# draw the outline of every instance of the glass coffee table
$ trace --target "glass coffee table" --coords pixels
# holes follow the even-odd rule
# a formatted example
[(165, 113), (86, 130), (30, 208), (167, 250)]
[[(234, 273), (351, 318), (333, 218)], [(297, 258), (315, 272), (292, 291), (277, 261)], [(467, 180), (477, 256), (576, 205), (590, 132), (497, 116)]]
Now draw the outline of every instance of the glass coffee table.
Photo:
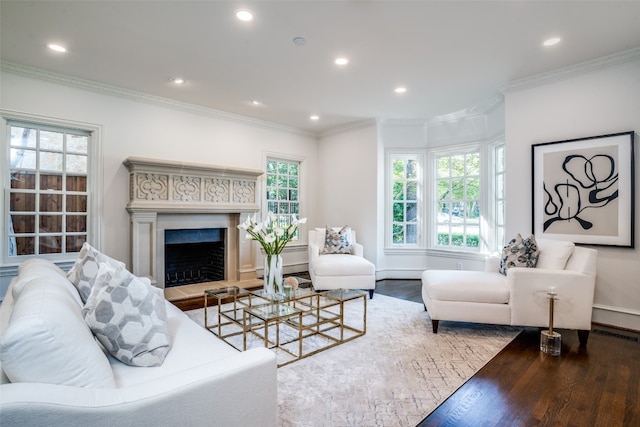
[[(248, 338), (253, 335), (252, 345), (263, 345), (283, 355), (278, 357), (279, 367), (359, 337), (366, 333), (366, 292), (345, 289), (317, 292), (310, 288), (296, 290), (286, 297), (270, 295), (261, 289), (253, 291), (241, 289), (236, 290), (226, 289), (205, 291), (205, 305), (209, 298), (218, 298), (217, 324), (208, 324), (205, 308), (205, 327), (238, 350), (244, 351), (250, 346)], [(356, 324), (348, 324), (345, 320), (346, 302), (362, 299), (363, 316), (361, 321), (350, 319)]]

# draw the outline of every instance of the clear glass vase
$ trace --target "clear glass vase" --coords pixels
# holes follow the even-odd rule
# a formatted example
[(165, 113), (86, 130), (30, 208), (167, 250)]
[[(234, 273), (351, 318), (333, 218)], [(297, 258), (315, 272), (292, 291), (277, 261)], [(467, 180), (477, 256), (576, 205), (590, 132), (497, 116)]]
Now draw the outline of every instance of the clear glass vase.
[(283, 262), (280, 254), (275, 255), (265, 255), (264, 264), (264, 292), (275, 299), (281, 299), (283, 292)]

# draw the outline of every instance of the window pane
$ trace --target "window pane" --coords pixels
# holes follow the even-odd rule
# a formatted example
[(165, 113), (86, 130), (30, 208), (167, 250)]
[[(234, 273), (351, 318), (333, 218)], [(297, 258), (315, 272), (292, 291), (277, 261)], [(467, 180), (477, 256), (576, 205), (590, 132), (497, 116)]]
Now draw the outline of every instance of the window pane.
[(464, 161), (465, 157), (464, 155), (451, 156), (451, 166), (450, 173), (452, 177), (457, 177), (464, 176), (465, 169), (465, 165)]
[(404, 200), (404, 186), (403, 182), (394, 182), (393, 185), (393, 194), (392, 196), (393, 200)]
[(57, 171), (63, 171), (63, 156), (61, 153), (45, 152), (40, 152), (40, 169), (44, 170)]
[(289, 214), (289, 203), (285, 202), (281, 202), (280, 204), (279, 202), (279, 208), (278, 213), (281, 214)]
[(40, 208), (39, 206), (41, 212), (62, 212), (62, 194), (41, 194), (40, 197)]
[(393, 221), (399, 222), (403, 222), (404, 220), (404, 203), (394, 203), (393, 206)]
[(438, 200), (442, 200), (446, 198), (450, 198), (451, 197), (449, 191), (450, 191), (449, 186), (450, 180), (441, 179), (437, 181), (438, 188), (438, 192), (437, 196)]
[(466, 181), (467, 187), (467, 191), (466, 198), (469, 199), (479, 199), (480, 195), (480, 183), (479, 178), (468, 178)]
[(61, 236), (39, 236), (39, 253), (42, 254), (61, 253), (62, 251), (61, 241)]
[(35, 212), (35, 207), (36, 195), (34, 194), (23, 193), (15, 192), (10, 193), (10, 210), (16, 212), (22, 211), (31, 212)]
[(480, 158), (479, 153), (473, 153), (468, 155), (467, 156), (467, 167), (466, 174), (469, 175), (479, 175), (480, 173)]
[(31, 255), (35, 254), (35, 237), (16, 237), (17, 255)]
[(289, 165), (289, 174), (297, 177), (299, 174), (299, 169), (298, 164), (293, 163)]
[(17, 171), (11, 172), (11, 188), (18, 189), (35, 189), (36, 177), (35, 173), (31, 172)]
[(504, 224), (504, 202), (502, 201), (498, 201), (497, 204), (497, 210), (496, 208), (497, 214), (497, 223), (501, 225)]
[(298, 201), (298, 190), (291, 190), (289, 191), (290, 197), (289, 195), (289, 200), (294, 201)]
[(406, 231), (406, 243), (411, 244), (416, 244), (418, 240), (417, 226), (414, 224), (407, 224)]
[(79, 155), (66, 155), (66, 171), (70, 173), (87, 173), (87, 156)]
[(67, 134), (67, 152), (81, 153), (88, 154), (88, 136)]
[(86, 238), (85, 234), (80, 236), (67, 236), (66, 241), (66, 252), (80, 252), (82, 245), (86, 242)]
[(281, 174), (287, 174), (288, 170), (288, 163), (284, 162), (278, 162), (278, 173)]
[(502, 198), (504, 194), (504, 174), (500, 174), (496, 176), (496, 196), (500, 198)]
[(277, 202), (268, 202), (268, 211), (274, 213), (276, 213), (277, 209)]
[(11, 126), (11, 139), (10, 144), (13, 146), (27, 147), (31, 147), (35, 148), (37, 139), (37, 130), (29, 128)]
[(29, 233), (35, 233), (35, 215), (11, 215), (12, 224), (14, 233), (20, 234)]
[(417, 177), (417, 162), (414, 160), (408, 160), (407, 162), (406, 177), (407, 180), (415, 180)]
[(299, 214), (299, 204), (297, 203), (290, 203), (290, 213), (293, 214)]
[(296, 177), (291, 177), (289, 178), (289, 182), (288, 184), (290, 188), (298, 188), (298, 178)]
[(407, 203), (406, 206), (407, 211), (406, 212), (406, 222), (415, 222), (417, 219), (417, 204), (415, 203)]
[(437, 240), (437, 244), (440, 245), (445, 246), (449, 246), (449, 234), (447, 233), (438, 233)]
[(266, 182), (268, 187), (275, 187), (277, 184), (277, 176), (275, 175), (267, 175), (267, 177)]
[(450, 176), (449, 159), (448, 157), (442, 157), (437, 159), (437, 175), (439, 178), (448, 177)]
[(288, 192), (286, 189), (279, 189), (278, 192), (278, 200), (287, 200)]
[(67, 204), (66, 208), (67, 212), (87, 212), (87, 196), (83, 195), (66, 195), (66, 204)]
[(273, 189), (268, 189), (267, 192), (267, 199), (269, 200), (273, 200), (277, 199), (277, 190)]
[(452, 193), (451, 198), (456, 199), (463, 199), (465, 195), (464, 193), (465, 187), (464, 182), (465, 182), (463, 178), (452, 179)]
[(47, 191), (51, 190), (58, 191), (62, 191), (62, 175), (44, 174), (40, 174), (40, 190)]
[(404, 161), (400, 159), (396, 159), (398, 160), (393, 161), (392, 170), (393, 179), (396, 180), (402, 180), (404, 176)]
[(66, 215), (66, 232), (87, 232), (87, 217), (79, 215)]
[(86, 176), (71, 176), (67, 175), (66, 180), (66, 191), (83, 192), (87, 192), (87, 181)]
[(408, 182), (407, 185), (407, 200), (417, 200), (417, 183), (415, 182)]
[(28, 169), (36, 169), (36, 151), (32, 150), (18, 149), (12, 148), (10, 151), (10, 164), (11, 168)]
[(479, 233), (480, 231), (478, 226), (469, 226), (471, 227), (467, 227), (467, 238), (466, 245), (469, 247), (478, 248), (479, 246)]
[(41, 215), (39, 218), (39, 231), (42, 233), (51, 233), (58, 232), (56, 233), (62, 232), (62, 216)]
[(278, 176), (278, 187), (281, 188), (286, 188), (288, 183), (288, 180), (286, 176)]
[(394, 224), (393, 227), (393, 243), (396, 244), (400, 244), (404, 243), (404, 229), (402, 225)]
[(504, 146), (503, 146), (496, 148), (496, 171), (499, 173), (504, 171)]
[(50, 150), (63, 151), (63, 142), (64, 134), (60, 132), (48, 131), (40, 131), (40, 149)]
[(277, 171), (277, 162), (272, 160), (268, 160), (267, 163), (267, 173), (276, 173)]

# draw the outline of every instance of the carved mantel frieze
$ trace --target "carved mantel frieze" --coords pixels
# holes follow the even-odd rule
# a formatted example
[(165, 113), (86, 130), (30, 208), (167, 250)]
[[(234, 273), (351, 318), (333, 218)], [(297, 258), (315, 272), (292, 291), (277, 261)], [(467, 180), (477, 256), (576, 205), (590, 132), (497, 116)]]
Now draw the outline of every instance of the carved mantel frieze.
[(135, 157), (129, 157), (123, 162), (130, 172), (130, 198), (127, 208), (130, 212), (150, 211), (165, 212), (179, 211), (184, 212), (248, 212), (260, 210), (256, 192), (257, 178), (264, 173), (258, 170), (222, 167), (203, 164), (178, 162)]

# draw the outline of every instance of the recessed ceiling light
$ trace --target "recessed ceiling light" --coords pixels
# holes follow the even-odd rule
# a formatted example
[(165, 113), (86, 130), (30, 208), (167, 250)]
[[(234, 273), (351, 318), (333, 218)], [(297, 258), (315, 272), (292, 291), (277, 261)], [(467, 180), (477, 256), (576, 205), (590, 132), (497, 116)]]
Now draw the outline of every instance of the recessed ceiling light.
[(253, 15), (250, 11), (245, 9), (241, 9), (236, 11), (236, 16), (239, 20), (247, 22), (252, 20), (253, 19)]
[(407, 91), (406, 87), (398, 87), (394, 89), (394, 92), (400, 94), (405, 93)]
[(260, 101), (256, 100), (252, 100), (251, 103), (256, 106), (262, 105), (262, 103)]
[(308, 118), (310, 118), (310, 120), (315, 120), (313, 121), (319, 120), (320, 117), (317, 115), (312, 115)]
[(552, 46), (558, 44), (561, 40), (561, 39), (557, 37), (552, 37), (554, 38), (550, 38), (544, 41), (543, 44), (545, 46)]
[(180, 85), (185, 83), (186, 82), (183, 78), (177, 77), (175, 77), (170, 79), (173, 83)]
[(47, 45), (49, 48), (49, 49), (53, 50), (57, 52), (63, 53), (67, 51), (67, 50), (64, 46), (57, 44), (52, 43)]
[(305, 38), (301, 37), (296, 37), (292, 40), (294, 44), (298, 46), (302, 46), (306, 44), (306, 42)]
[(335, 60), (335, 64), (340, 65), (344, 65), (348, 64), (349, 60), (347, 58), (343, 57), (340, 57)]

